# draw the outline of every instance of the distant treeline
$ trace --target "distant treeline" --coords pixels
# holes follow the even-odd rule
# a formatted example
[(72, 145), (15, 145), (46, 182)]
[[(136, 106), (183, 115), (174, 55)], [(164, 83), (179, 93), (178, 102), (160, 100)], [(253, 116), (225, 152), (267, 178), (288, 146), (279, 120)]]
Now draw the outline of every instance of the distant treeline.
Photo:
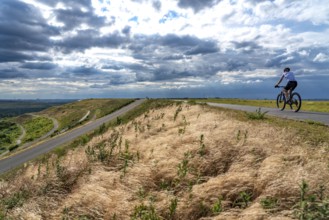
[(36, 112), (46, 109), (53, 106), (60, 105), (72, 102), (77, 100), (60, 100), (54, 99), (52, 100), (0, 100), (0, 119), (6, 117), (12, 117), (27, 113)]

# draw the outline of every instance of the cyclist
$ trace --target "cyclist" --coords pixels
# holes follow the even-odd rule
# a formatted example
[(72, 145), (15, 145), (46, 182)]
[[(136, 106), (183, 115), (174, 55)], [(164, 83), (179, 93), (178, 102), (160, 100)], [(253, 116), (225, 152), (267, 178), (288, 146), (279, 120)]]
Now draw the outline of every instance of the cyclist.
[(290, 93), (294, 90), (297, 86), (298, 85), (293, 72), (291, 72), (289, 67), (285, 67), (283, 73), (281, 77), (275, 86), (277, 88), (282, 81), (284, 77), (287, 81), (287, 82), (286, 86), (282, 90), (285, 95), (287, 101), (288, 100), (289, 100)]

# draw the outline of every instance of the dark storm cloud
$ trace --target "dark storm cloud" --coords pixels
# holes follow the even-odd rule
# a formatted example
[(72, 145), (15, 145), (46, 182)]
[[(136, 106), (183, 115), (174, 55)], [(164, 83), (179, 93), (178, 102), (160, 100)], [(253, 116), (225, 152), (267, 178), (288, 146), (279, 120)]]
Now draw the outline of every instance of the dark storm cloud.
[(179, 0), (178, 2), (178, 6), (182, 8), (192, 8), (196, 13), (202, 10), (202, 9), (212, 7), (218, 4), (221, 0)]
[(51, 26), (49, 26), (38, 10), (34, 7), (18, 1), (12, 0), (4, 0), (0, 2), (0, 36), (1, 48), (16, 51), (46, 51), (51, 43), (49, 37), (58, 35), (59, 31), (55, 28)]
[(113, 64), (115, 65), (106, 65), (102, 66), (102, 69), (107, 70), (118, 70), (116, 71), (124, 69), (124, 67), (119, 65)]
[(62, 32), (73, 30), (81, 26), (82, 24), (87, 25), (91, 28), (88, 29), (98, 29), (106, 25), (111, 25), (116, 22), (113, 16), (108, 22), (104, 16), (98, 16), (95, 12), (91, 2), (91, 0), (78, 0), (80, 1), (72, 0), (63, 1), (45, 0), (40, 0), (38, 1), (53, 7), (60, 3), (64, 4), (64, 9), (53, 9), (53, 14), (58, 22), (65, 24), (61, 29)]
[(65, 25), (63, 29), (66, 30), (71, 30), (75, 28), (80, 26), (82, 24), (86, 24), (92, 28), (96, 28), (101, 27), (105, 25), (106, 21), (105, 17), (100, 17), (95, 15), (93, 11), (86, 11), (88, 12), (83, 11), (79, 8), (74, 8), (72, 9), (63, 9), (55, 10), (54, 14), (55, 12), (58, 21), (64, 23)]
[(20, 72), (13, 68), (11, 69), (0, 69), (0, 80), (3, 79), (8, 79), (23, 78), (27, 78), (27, 75)]
[(169, 60), (167, 61), (172, 60), (178, 60), (187, 59), (185, 58), (187, 57), (182, 54), (175, 54), (171, 55), (165, 56), (160, 59), (165, 60)]
[(160, 46), (165, 48), (168, 52), (165, 57), (168, 57), (176, 51), (180, 54), (190, 55), (205, 54), (218, 52), (219, 50), (215, 41), (204, 40), (196, 37), (187, 35), (183, 36), (179, 36), (174, 34), (170, 34), (163, 36), (155, 35), (149, 36), (141, 35), (134, 37), (133, 41), (129, 48), (134, 52), (134, 58), (143, 57), (143, 53), (146, 54), (154, 54), (154, 50)]
[(131, 31), (131, 27), (129, 26), (125, 26), (122, 30), (121, 32), (126, 35), (129, 35)]
[(127, 37), (122, 35), (118, 32), (115, 32), (101, 37), (98, 35), (100, 35), (98, 31), (88, 29), (90, 30), (86, 30), (78, 31), (76, 35), (63, 39), (63, 40), (55, 43), (56, 47), (60, 49), (62, 52), (66, 53), (70, 53), (73, 51), (83, 51), (90, 48), (94, 47), (113, 48), (117, 48), (124, 44), (128, 42), (128, 38)]
[(76, 76), (91, 76), (100, 74), (104, 74), (104, 72), (94, 67), (90, 67), (82, 66), (81, 67), (73, 68), (69, 70), (67, 70), (71, 75)]
[(62, 3), (68, 6), (73, 7), (83, 7), (90, 8), (91, 6), (91, 0), (78, 0), (80, 1), (74, 0), (42, 0), (37, 0), (37, 1), (45, 4), (51, 6), (55, 6), (59, 3)]
[(243, 41), (241, 42), (233, 41), (231, 42), (233, 45), (234, 49), (239, 50), (239, 52), (246, 54), (248, 54), (256, 52), (256, 50), (262, 49), (262, 47), (258, 45), (255, 41)]
[(152, 2), (152, 6), (157, 10), (159, 11), (160, 10), (162, 5), (160, 0), (156, 0)]
[(52, 63), (46, 62), (38, 62), (36, 63), (25, 63), (19, 67), (22, 68), (27, 69), (44, 70), (51, 70), (56, 68), (57, 66), (57, 65)]
[(204, 42), (200, 44), (199, 44), (196, 46), (185, 52), (186, 55), (193, 55), (202, 54), (215, 53), (219, 51), (219, 50), (214, 42)]
[(24, 54), (24, 53), (7, 50), (4, 50), (0, 49), (0, 63), (11, 62), (19, 62), (27, 60), (34, 60), (35, 58), (33, 56)]

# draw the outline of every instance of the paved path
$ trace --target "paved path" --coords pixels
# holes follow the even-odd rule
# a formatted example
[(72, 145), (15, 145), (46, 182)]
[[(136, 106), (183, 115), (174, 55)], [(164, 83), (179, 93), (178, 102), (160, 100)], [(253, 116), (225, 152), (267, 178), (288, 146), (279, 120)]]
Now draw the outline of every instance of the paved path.
[(22, 125), (21, 124), (17, 124), (20, 129), (22, 133), (21, 134), (17, 139), (16, 143), (17, 145), (21, 144), (22, 140), (25, 136), (26, 135), (26, 131)]
[[(320, 122), (329, 126), (329, 113), (316, 112), (300, 111), (296, 113), (297, 112), (290, 111), (287, 109), (283, 111), (278, 110), (280, 109), (275, 108), (271, 108), (261, 107), (261, 112), (263, 112), (268, 111), (268, 115), (278, 116), (284, 118), (293, 119), (295, 120), (308, 121), (306, 120)], [(231, 109), (240, 110), (251, 112), (254, 112), (260, 108), (258, 107), (253, 106), (237, 105), (230, 104), (212, 103), (208, 102), (207, 104), (211, 106), (227, 108)]]
[(103, 124), (131, 110), (142, 103), (145, 100), (136, 100), (136, 101), (104, 117), (98, 119), (94, 121), (77, 128), (39, 144), (31, 148), (29, 148), (17, 154), (4, 159), (0, 160), (0, 174), (4, 173), (9, 170), (19, 166), (28, 161), (48, 152), (54, 148), (63, 144), (69, 142), (82, 135), (96, 129)]

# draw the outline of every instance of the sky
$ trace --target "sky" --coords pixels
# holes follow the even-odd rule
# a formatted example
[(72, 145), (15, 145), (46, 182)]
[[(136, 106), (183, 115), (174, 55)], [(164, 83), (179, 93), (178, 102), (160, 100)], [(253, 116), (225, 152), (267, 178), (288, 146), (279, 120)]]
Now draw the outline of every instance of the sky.
[(297, 91), (306, 99), (329, 99), (329, 5), (327, 0), (64, 0), (0, 0), (0, 99), (44, 99), (125, 98), (182, 98), (187, 97), (208, 98), (212, 97), (262, 99), (274, 99), (279, 91), (273, 87), (279, 79), (285, 67), (290, 67), (295, 74), (298, 84)]

